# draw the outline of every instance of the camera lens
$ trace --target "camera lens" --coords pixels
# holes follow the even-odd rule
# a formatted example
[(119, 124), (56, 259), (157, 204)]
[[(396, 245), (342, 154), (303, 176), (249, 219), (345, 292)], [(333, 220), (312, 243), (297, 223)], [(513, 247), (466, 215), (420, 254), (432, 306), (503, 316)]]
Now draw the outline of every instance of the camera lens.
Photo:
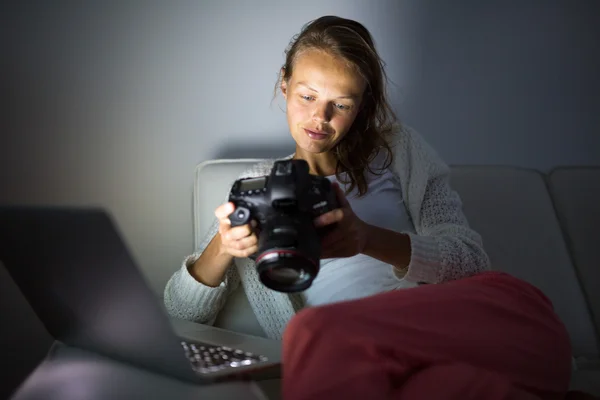
[(302, 270), (299, 271), (291, 268), (281, 267), (281, 268), (269, 270), (266, 272), (269, 277), (269, 279), (274, 280), (280, 282), (284, 284), (294, 284), (295, 282), (303, 280), (306, 275), (306, 273)]
[(283, 213), (273, 216), (266, 222), (259, 238), (259, 249), (256, 261), (257, 272), (262, 283), (271, 289), (282, 292), (298, 292), (307, 289), (318, 274), (320, 264), (319, 257), (320, 242), (310, 218), (303, 215), (288, 213)]
[(274, 290), (282, 292), (298, 292), (307, 289), (312, 283), (318, 272), (318, 268), (319, 262), (307, 258), (298, 252), (291, 250), (272, 250), (261, 255), (257, 261), (257, 272), (262, 283), (266, 286)]

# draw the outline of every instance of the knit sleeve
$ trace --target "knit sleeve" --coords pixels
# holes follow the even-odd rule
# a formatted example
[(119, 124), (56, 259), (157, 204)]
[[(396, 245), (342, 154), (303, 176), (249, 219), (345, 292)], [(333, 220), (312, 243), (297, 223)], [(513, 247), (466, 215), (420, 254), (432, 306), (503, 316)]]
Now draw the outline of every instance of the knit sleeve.
[(181, 266), (171, 277), (165, 286), (164, 295), (164, 303), (169, 314), (174, 317), (204, 324), (213, 324), (217, 315), (224, 305), (229, 294), (239, 286), (239, 276), (236, 269), (230, 265), (221, 284), (216, 287), (210, 287), (196, 280), (190, 273), (188, 268), (198, 259), (218, 231), (218, 221), (216, 217), (196, 252), (184, 258)]
[(408, 204), (415, 226), (416, 233), (407, 232), (410, 238), (411, 248), (411, 260), (404, 279), (415, 282), (436, 283), (462, 278), (490, 269), (490, 260), (484, 249), (481, 236), (471, 228), (463, 212), (461, 199), (458, 194), (450, 185), (450, 169), (430, 146), (416, 132), (408, 130), (401, 146), (405, 149), (403, 171), (397, 171), (406, 182)]

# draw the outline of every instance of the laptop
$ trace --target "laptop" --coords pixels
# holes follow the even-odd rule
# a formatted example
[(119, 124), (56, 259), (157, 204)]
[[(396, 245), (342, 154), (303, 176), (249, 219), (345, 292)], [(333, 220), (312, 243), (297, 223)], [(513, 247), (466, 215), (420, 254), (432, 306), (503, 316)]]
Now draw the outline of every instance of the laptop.
[[(192, 335), (178, 336), (161, 302), (151, 289), (130, 254), (112, 218), (100, 208), (36, 206), (0, 206), (0, 259), (50, 334), (57, 340), (67, 345), (91, 351), (150, 370), (188, 381), (201, 383), (244, 378), (255, 372), (280, 365), (280, 342), (188, 322), (188, 326), (197, 326)], [(243, 346), (266, 349), (265, 342), (270, 343), (269, 355), (250, 351)], [(235, 343), (234, 347), (218, 342), (223, 338), (222, 342)], [(253, 341), (260, 341), (259, 345), (252, 346)]]

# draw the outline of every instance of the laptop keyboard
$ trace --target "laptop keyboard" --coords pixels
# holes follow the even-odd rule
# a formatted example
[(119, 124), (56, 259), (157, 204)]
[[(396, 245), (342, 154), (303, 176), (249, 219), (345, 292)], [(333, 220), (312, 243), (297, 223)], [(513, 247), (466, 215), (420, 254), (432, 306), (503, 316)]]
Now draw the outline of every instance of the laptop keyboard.
[(267, 357), (255, 354), (238, 349), (231, 348), (226, 346), (218, 346), (210, 344), (180, 341), (186, 356), (190, 361), (194, 370), (202, 373), (213, 372), (228, 368), (234, 368), (268, 361)]

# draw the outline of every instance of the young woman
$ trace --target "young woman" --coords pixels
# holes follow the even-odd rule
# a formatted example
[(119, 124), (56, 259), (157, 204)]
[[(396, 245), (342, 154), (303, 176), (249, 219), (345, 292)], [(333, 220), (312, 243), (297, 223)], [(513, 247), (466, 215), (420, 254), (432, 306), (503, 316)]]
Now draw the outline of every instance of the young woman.
[[(300, 308), (360, 298), (395, 289), (413, 287), (423, 283), (434, 284), (466, 277), (488, 269), (490, 265), (479, 235), (469, 227), (456, 192), (449, 185), (449, 168), (418, 133), (398, 123), (386, 99), (386, 74), (370, 34), (359, 22), (326, 15), (306, 25), (288, 47), (277, 86), (286, 101), (286, 112), (290, 132), (296, 143), (296, 152), (286, 158), (306, 159), (312, 174), (328, 177), (336, 186), (342, 206), (314, 221), (318, 225), (337, 223), (335, 230), (324, 239), (321, 269), (311, 288), (301, 293), (287, 294), (273, 291), (261, 284), (250, 256), (257, 251), (257, 236), (251, 225), (232, 228), (227, 216), (233, 211), (233, 205), (227, 202), (216, 209), (216, 219), (198, 250), (184, 259), (182, 266), (167, 283), (163, 296), (168, 312), (177, 317), (203, 323), (212, 323), (231, 292), (241, 283), (260, 324), (269, 337), (280, 339), (289, 320)], [(274, 160), (258, 164), (239, 177), (255, 177), (269, 174)]]
[[(211, 324), (228, 296), (241, 282), (261, 326), (269, 337), (283, 340), (283, 392), (286, 399), (322, 399), (387, 398), (508, 399), (561, 398), (567, 390), (570, 374), (570, 343), (565, 328), (552, 309), (550, 301), (536, 288), (507, 274), (492, 271), (480, 236), (468, 226), (458, 194), (449, 186), (449, 168), (417, 132), (398, 124), (386, 99), (384, 69), (367, 28), (355, 21), (327, 15), (306, 25), (288, 47), (277, 87), (285, 99), (289, 130), (296, 143), (296, 151), (285, 159), (305, 159), (312, 174), (328, 177), (333, 183), (341, 206), (313, 221), (317, 226), (336, 225), (324, 238), (320, 273), (307, 291), (291, 294), (271, 290), (260, 283), (253, 261), (247, 257), (257, 252), (257, 235), (252, 225), (232, 227), (228, 218), (234, 207), (228, 202), (215, 209), (216, 218), (198, 251), (186, 257), (181, 268), (170, 279), (163, 294), (168, 311), (176, 317)], [(274, 161), (264, 161), (239, 177), (268, 176)]]

